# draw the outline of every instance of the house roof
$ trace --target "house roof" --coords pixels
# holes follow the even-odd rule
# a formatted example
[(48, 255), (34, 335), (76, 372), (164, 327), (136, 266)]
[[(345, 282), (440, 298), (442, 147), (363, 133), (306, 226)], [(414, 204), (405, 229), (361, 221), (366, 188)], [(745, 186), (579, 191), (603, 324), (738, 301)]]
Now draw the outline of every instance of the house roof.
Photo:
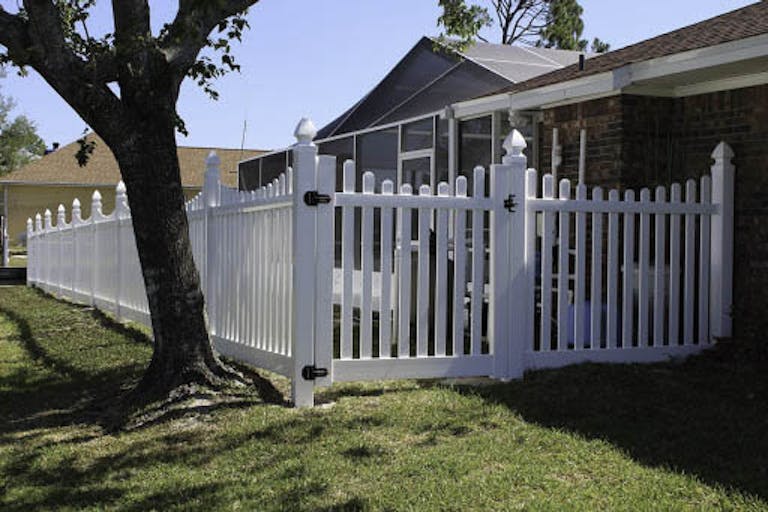
[(641, 42), (593, 57), (586, 62), (585, 69), (580, 71), (577, 63), (503, 88), (493, 94), (509, 92), (520, 92), (613, 70), (635, 62), (639, 62), (683, 52), (721, 44), (768, 33), (768, 1), (761, 1), (756, 3)]
[[(0, 184), (19, 184), (77, 186), (95, 186), (116, 185), (121, 178), (117, 162), (108, 146), (96, 134), (89, 134), (86, 139), (96, 141), (96, 146), (85, 167), (80, 167), (74, 157), (79, 147), (77, 142), (71, 143), (0, 178)], [(177, 148), (183, 187), (202, 187), (205, 163), (205, 159), (213, 149), (221, 159), (221, 182), (232, 187), (237, 187), (237, 163), (241, 160), (262, 154), (264, 151), (181, 146)]]
[(417, 43), (385, 77), (365, 96), (340, 116), (318, 131), (319, 139), (391, 123), (431, 113), (451, 103), (488, 94), (501, 88), (578, 61), (579, 52), (538, 48), (529, 48), (487, 43), (476, 43), (462, 53), (449, 49), (441, 49), (436, 41), (423, 36)]

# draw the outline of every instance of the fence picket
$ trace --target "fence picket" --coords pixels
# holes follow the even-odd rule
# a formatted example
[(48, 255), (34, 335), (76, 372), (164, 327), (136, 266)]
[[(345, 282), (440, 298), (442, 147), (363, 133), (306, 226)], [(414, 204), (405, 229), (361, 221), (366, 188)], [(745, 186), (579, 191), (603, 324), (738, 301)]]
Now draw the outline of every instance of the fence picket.
[[(410, 348), (411, 306), (410, 302), (411, 286), (411, 208), (398, 208), (397, 217), (400, 248), (398, 294), (399, 292), (398, 321), (398, 353), (401, 358), (406, 358), (410, 356)], [(400, 196), (408, 196), (412, 194), (411, 185), (406, 183), (400, 187)]]
[[(665, 260), (666, 246), (666, 214), (655, 214), (654, 278), (653, 317), (653, 346), (659, 347), (664, 345), (665, 309), (665, 279), (667, 272), (667, 268)], [(657, 186), (655, 193), (655, 202), (663, 205), (666, 201), (666, 189), (662, 186)]]
[[(544, 351), (551, 351), (552, 337), (551, 331), (552, 321), (552, 288), (554, 225), (554, 213), (546, 210), (543, 214), (543, 225), (541, 257), (541, 324), (540, 329), (541, 335), (540, 348)], [(550, 174), (543, 176), (543, 199), (554, 199), (554, 177)]]
[[(435, 345), (434, 352), (435, 356), (443, 356), (446, 352), (446, 327), (447, 317), (446, 313), (447, 305), (446, 299), (448, 291), (447, 279), (448, 269), (448, 212), (444, 209), (438, 209), (435, 213), (435, 236), (436, 240), (434, 302), (434, 339)], [(438, 196), (445, 197), (450, 195), (449, 185), (442, 181), (438, 186)]]
[[(464, 355), (464, 305), (466, 289), (466, 266), (467, 262), (466, 245), (466, 223), (467, 215), (466, 211), (456, 210), (454, 217), (454, 274), (452, 339), (453, 343), (453, 356)], [(467, 198), (467, 181), (465, 176), (458, 176), (455, 182), (455, 196), (461, 198)]]
[[(422, 207), (418, 211), (418, 250), (417, 279), (417, 357), (427, 356), (428, 348), (430, 301), (429, 297), (431, 288), (430, 277), (430, 223), (432, 210)], [(419, 196), (431, 196), (431, 189), (429, 185), (422, 185), (419, 189)]]
[[(709, 343), (710, 338), (709, 319), (710, 297), (709, 292), (711, 237), (711, 224), (709, 216), (705, 215), (699, 216), (700, 230), (699, 273), (699, 283), (698, 287), (699, 307), (698, 318), (699, 322), (698, 335), (698, 342), (701, 344)], [(701, 185), (700, 192), (700, 203), (711, 204), (711, 178), (708, 176), (703, 176), (700, 181)]]
[[(472, 214), (472, 271), (471, 275), (472, 285), (470, 308), (471, 308), (470, 321), (470, 354), (477, 355), (482, 353), (482, 313), (484, 297), (484, 273), (485, 247), (483, 238), (484, 218), (484, 211), (479, 209), (473, 209)], [(485, 196), (485, 170), (481, 167), (475, 167), (473, 174), (473, 198), (480, 198)]]
[[(679, 331), (680, 305), (680, 237), (681, 239), (680, 226), (681, 216), (678, 214), (670, 214), (670, 250), (669, 254), (670, 268), (669, 295), (669, 307), (668, 311), (669, 323), (668, 345), (676, 345), (680, 344)], [(681, 186), (677, 183), (671, 184), (670, 202), (674, 204), (679, 204), (681, 200)]]
[[(393, 342), (392, 331), (392, 301), (391, 297), (392, 255), (393, 250), (392, 243), (393, 210), (389, 208), (381, 208), (380, 256), (380, 276), (381, 274), (379, 313), (379, 358), (392, 357)], [(382, 195), (393, 196), (394, 186), (392, 180), (385, 180), (381, 185)]]
[[(574, 288), (575, 292), (574, 305), (574, 349), (585, 349), (585, 298), (586, 276), (586, 215), (583, 211), (575, 214), (576, 235), (575, 278)], [(576, 200), (586, 200), (587, 196), (586, 191), (586, 187), (583, 183), (579, 183), (576, 188)]]
[[(558, 286), (557, 293), (558, 301), (557, 316), (558, 320), (557, 331), (557, 344), (558, 350), (566, 350), (568, 346), (569, 324), (568, 320), (570, 288), (570, 216), (568, 212), (561, 211), (558, 215), (559, 238), (558, 243)], [(569, 180), (561, 179), (559, 185), (559, 199), (568, 201), (571, 196), (571, 185)]]
[[(696, 216), (693, 214), (685, 214), (685, 241), (684, 246), (685, 254), (684, 258), (683, 295), (683, 304), (684, 314), (683, 318), (684, 344), (689, 345), (693, 344), (694, 340), (694, 329), (695, 285), (695, 234)], [(695, 202), (696, 198), (696, 183), (693, 179), (686, 181), (686, 189), (685, 200), (686, 204), (691, 204)]]
[[(592, 252), (590, 304), (591, 308), (590, 315), (590, 349), (601, 349), (602, 337), (602, 317), (603, 313), (602, 308), (603, 301), (602, 297), (603, 269), (603, 214), (598, 212), (592, 213)], [(603, 190), (599, 187), (595, 187), (592, 191), (592, 198), (594, 202), (598, 203), (603, 201)]]
[[(370, 359), (373, 353), (372, 342), (372, 309), (371, 305), (373, 269), (373, 208), (363, 206), (362, 211), (361, 234), (361, 276), (362, 280), (360, 318), (360, 358)], [(372, 172), (363, 173), (362, 193), (368, 195), (373, 194), (374, 190), (375, 178)]]
[[(340, 354), (341, 359), (351, 359), (353, 355), (353, 319), (352, 315), (353, 303), (354, 250), (354, 209), (350, 207), (342, 207), (342, 264), (342, 284), (343, 288), (341, 298)], [(348, 160), (343, 163), (343, 192), (355, 192), (355, 162)]]
[(623, 280), (622, 289), (623, 293), (622, 308), (622, 348), (629, 348), (633, 346), (634, 308), (634, 292), (635, 288), (634, 271), (634, 265), (635, 215), (630, 209), (635, 199), (635, 195), (633, 190), (627, 190), (625, 193), (625, 202), (628, 208), (624, 216), (623, 261)]
[[(650, 214), (641, 212), (640, 217), (638, 282), (638, 324), (637, 347), (643, 347), (648, 346), (649, 338), (649, 295), (650, 278), (649, 274), (650, 262)], [(650, 190), (644, 187), (640, 192), (640, 203), (645, 204), (650, 203)]]

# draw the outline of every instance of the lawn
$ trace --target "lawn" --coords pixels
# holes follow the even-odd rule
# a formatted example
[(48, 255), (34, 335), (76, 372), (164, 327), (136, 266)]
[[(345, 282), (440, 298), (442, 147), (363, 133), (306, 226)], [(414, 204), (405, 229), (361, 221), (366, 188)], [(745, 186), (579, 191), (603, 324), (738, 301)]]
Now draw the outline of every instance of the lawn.
[(510, 509), (577, 510), (690, 510), (711, 509), (768, 510), (768, 394), (766, 352), (747, 343), (722, 347), (685, 363), (641, 366), (586, 366), (530, 374), (521, 382), (474, 387), (410, 381), (334, 386), (320, 396), (328, 405), (305, 411), (262, 402), (257, 396), (231, 404), (199, 407), (199, 412), (120, 434), (104, 433), (98, 409), (139, 376), (151, 353), (149, 341), (141, 331), (121, 326), (87, 308), (68, 305), (21, 286), (0, 289), (0, 509), (7, 511), (56, 510), (506, 510)]

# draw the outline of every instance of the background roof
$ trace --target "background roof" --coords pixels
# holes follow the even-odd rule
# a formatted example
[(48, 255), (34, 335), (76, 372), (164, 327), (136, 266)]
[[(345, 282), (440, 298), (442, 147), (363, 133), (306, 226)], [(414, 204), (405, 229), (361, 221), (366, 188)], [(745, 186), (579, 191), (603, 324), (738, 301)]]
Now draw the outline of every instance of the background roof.
[(462, 53), (446, 49), (428, 37), (423, 37), (384, 78), (377, 86), (353, 106), (318, 132), (318, 139), (378, 126), (434, 112), (449, 104), (491, 93), (505, 87), (578, 61), (579, 52), (522, 47), (478, 42)]
[[(80, 167), (74, 157), (80, 145), (75, 142), (69, 144), (0, 178), (0, 183), (18, 182), (38, 184), (82, 185), (86, 186), (105, 185), (116, 185), (120, 179), (119, 167), (111, 151), (101, 139), (94, 134), (89, 134), (86, 139), (96, 141), (96, 146), (86, 166)], [(242, 159), (258, 156), (264, 151), (195, 147), (178, 147), (178, 154), (183, 187), (202, 187), (205, 163), (205, 159), (212, 150), (216, 151), (221, 160), (221, 172), (222, 182), (231, 187), (237, 187), (237, 163)]]
[(596, 56), (588, 60), (583, 71), (579, 71), (578, 63), (528, 80), (524, 82), (507, 86), (494, 93), (509, 92), (518, 92), (609, 71), (634, 62), (638, 62), (715, 45), (768, 33), (768, 1), (764, 0), (759, 2), (644, 41)]

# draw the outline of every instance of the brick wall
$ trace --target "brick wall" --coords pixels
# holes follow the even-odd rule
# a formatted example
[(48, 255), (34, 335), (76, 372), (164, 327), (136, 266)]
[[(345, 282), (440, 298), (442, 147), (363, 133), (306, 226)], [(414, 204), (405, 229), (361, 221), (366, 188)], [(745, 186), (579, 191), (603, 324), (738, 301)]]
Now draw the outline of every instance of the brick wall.
[(544, 110), (540, 142), (541, 170), (550, 171), (551, 129), (557, 126), (564, 151), (560, 177), (576, 177), (578, 167), (579, 129), (587, 128), (587, 184), (608, 187), (635, 188), (680, 182), (709, 172), (712, 149), (723, 139), (732, 146), (736, 155), (736, 193), (734, 297), (734, 323), (737, 335), (756, 333), (768, 327), (768, 316), (764, 312), (768, 304), (768, 85), (753, 87), (680, 98), (663, 98), (623, 95)]

